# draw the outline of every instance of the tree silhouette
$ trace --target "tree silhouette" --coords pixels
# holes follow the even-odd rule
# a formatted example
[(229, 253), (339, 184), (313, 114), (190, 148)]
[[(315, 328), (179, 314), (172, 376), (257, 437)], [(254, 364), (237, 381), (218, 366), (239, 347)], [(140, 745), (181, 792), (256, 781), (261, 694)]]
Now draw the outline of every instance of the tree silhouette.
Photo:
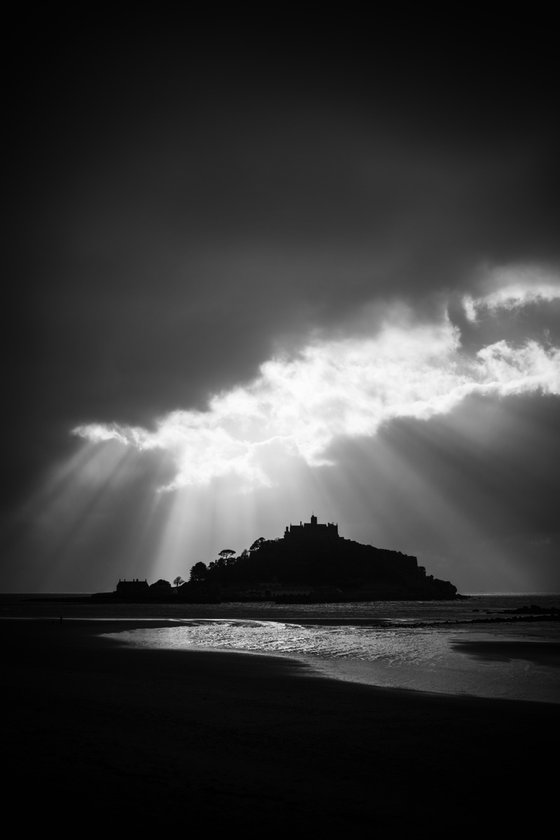
[(173, 581), (173, 583), (177, 589), (181, 584), (183, 584), (185, 581), (179, 576), (177, 576)]
[(191, 569), (190, 576), (190, 581), (194, 583), (199, 583), (203, 582), (206, 578), (208, 571), (206, 564), (200, 561), (200, 562), (195, 563)]
[(236, 551), (229, 549), (225, 549), (219, 552), (219, 559), (217, 562), (218, 566), (223, 567), (229, 565), (229, 564), (236, 553)]
[(258, 549), (264, 544), (265, 540), (263, 537), (261, 537), (254, 541), (250, 547), (250, 551), (254, 551)]

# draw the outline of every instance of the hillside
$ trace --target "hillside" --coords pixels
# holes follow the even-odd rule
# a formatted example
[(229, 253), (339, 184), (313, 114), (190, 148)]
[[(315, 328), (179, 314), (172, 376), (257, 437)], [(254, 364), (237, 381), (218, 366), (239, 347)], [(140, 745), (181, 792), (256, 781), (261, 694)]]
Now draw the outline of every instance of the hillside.
[(457, 588), (450, 583), (427, 574), (414, 557), (395, 551), (373, 547), (340, 537), (335, 524), (319, 524), (314, 515), (309, 522), (287, 527), (283, 538), (272, 540), (259, 539), (237, 557), (233, 551), (222, 550), (218, 559), (207, 566), (200, 561), (192, 568), (190, 580), (178, 589), (179, 600), (194, 602), (200, 601), (271, 600), (286, 602), (341, 601), (391, 599), (439, 600), (457, 598)]

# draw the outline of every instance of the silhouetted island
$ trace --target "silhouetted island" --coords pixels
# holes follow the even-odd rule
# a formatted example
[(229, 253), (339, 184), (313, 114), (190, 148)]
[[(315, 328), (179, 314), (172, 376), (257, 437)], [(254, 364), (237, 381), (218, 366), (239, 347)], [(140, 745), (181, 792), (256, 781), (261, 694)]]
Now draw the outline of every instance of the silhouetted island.
[(217, 559), (207, 564), (198, 562), (192, 567), (189, 582), (178, 582), (174, 588), (166, 581), (161, 580), (149, 586), (146, 580), (120, 580), (113, 596), (119, 600), (134, 601), (154, 600), (199, 603), (234, 601), (274, 601), (278, 603), (309, 603), (375, 600), (447, 600), (459, 597), (453, 584), (426, 574), (425, 568), (418, 565), (417, 558), (397, 551), (382, 549), (343, 538), (339, 535), (337, 523), (320, 524), (314, 514), (309, 522), (287, 526), (282, 538), (267, 540), (261, 537), (237, 556), (235, 551), (228, 549), (221, 550)]

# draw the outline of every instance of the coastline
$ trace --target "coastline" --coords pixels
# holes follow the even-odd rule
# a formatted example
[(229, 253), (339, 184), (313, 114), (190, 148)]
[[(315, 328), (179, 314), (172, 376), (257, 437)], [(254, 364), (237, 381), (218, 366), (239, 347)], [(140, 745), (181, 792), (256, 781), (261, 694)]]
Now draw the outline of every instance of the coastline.
[[(77, 811), (95, 825), (226, 828), (266, 825), (289, 829), (327, 827), (411, 827), (422, 822), (436, 829), (460, 818), (461, 823), (542, 826), (555, 816), (555, 780), (547, 766), (560, 745), (560, 708), (554, 705), (432, 694), (359, 685), (320, 677), (295, 660), (237, 653), (136, 649), (107, 640), (100, 634), (122, 630), (122, 621), (3, 620), (0, 627), (5, 666), (2, 672), (5, 723), (4, 753), (11, 780), (5, 795), (24, 809), (27, 795), (37, 804), (25, 820), (41, 820), (54, 806), (59, 827), (69, 826)], [(140, 620), (126, 623), (128, 629), (155, 625)]]

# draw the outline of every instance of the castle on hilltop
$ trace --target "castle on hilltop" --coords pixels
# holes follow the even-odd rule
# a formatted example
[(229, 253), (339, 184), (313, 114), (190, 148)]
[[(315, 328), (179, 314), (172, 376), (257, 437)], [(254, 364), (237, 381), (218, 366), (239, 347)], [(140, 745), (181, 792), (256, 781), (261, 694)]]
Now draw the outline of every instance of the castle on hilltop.
[(282, 538), (268, 539), (260, 537), (236, 557), (234, 550), (224, 549), (208, 565), (200, 560), (192, 566), (189, 582), (176, 578), (173, 588), (168, 581), (160, 580), (149, 586), (147, 582), (136, 579), (130, 581), (120, 580), (115, 593), (99, 594), (101, 599), (145, 602), (149, 601), (199, 603), (242, 602), (317, 603), (394, 600), (452, 600), (458, 597), (456, 587), (451, 583), (426, 574), (426, 569), (418, 564), (417, 558), (399, 551), (362, 544), (339, 535), (338, 523), (318, 523), (317, 516), (312, 514), (309, 522), (287, 525)]
[(316, 515), (312, 514), (310, 522), (302, 523), (301, 520), (299, 525), (291, 525), (285, 527), (284, 539), (313, 540), (328, 538), (334, 540), (339, 539), (338, 524), (331, 523), (323, 524), (319, 524)]

